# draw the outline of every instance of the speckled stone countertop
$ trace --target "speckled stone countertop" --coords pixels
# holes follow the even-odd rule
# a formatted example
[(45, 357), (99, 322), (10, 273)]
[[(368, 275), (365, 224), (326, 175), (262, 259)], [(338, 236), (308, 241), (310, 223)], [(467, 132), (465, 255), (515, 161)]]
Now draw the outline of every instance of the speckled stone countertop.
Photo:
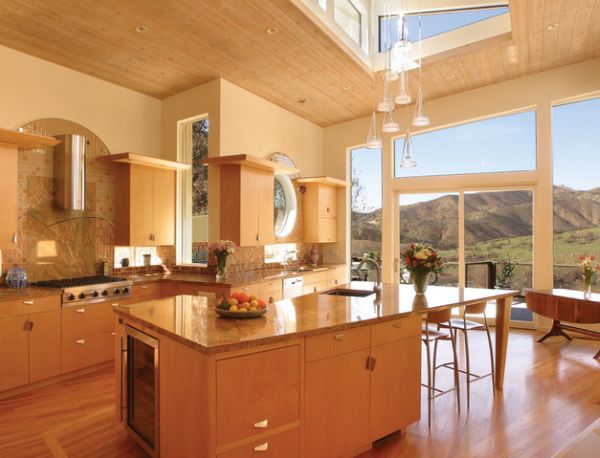
[(0, 301), (7, 301), (24, 298), (32, 298), (48, 296), (60, 296), (62, 292), (60, 290), (49, 288), (44, 288), (31, 286), (24, 288), (16, 288), (0, 287)]
[[(113, 308), (115, 312), (122, 317), (206, 353), (215, 353), (307, 336), (425, 313), (430, 310), (438, 310), (512, 296), (517, 291), (443, 287), (429, 286), (426, 296), (415, 296), (412, 285), (384, 284), (379, 298), (374, 294), (364, 297), (335, 296), (315, 293), (287, 300), (281, 300), (270, 306), (267, 313), (262, 317), (251, 319), (229, 319), (221, 317), (215, 312), (215, 296), (211, 294), (194, 296), (186, 295), (156, 299)], [(354, 282), (344, 288), (372, 290), (373, 284), (366, 282)]]
[(145, 274), (127, 277), (136, 284), (139, 284), (160, 281), (172, 281), (186, 283), (192, 283), (201, 285), (212, 286), (238, 287), (270, 280), (287, 278), (307, 274), (312, 272), (325, 271), (345, 264), (325, 264), (317, 267), (307, 266), (303, 266), (301, 271), (297, 268), (290, 268), (290, 271), (285, 272), (280, 269), (249, 271), (229, 274), (227, 279), (217, 281), (215, 275), (202, 274), (198, 273), (183, 273), (175, 272), (168, 274), (161, 273), (155, 274)]

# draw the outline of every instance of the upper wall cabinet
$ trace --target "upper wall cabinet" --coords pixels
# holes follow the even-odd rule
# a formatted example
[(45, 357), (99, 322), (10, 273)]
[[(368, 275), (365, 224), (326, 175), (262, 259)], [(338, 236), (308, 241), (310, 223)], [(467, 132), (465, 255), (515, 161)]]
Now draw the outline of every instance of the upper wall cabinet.
[(17, 196), (18, 192), (17, 187), (17, 168), (18, 152), (19, 148), (25, 149), (34, 148), (40, 145), (45, 145), (54, 146), (61, 142), (52, 137), (48, 137), (23, 133), (4, 129), (0, 129), (0, 162), (2, 165), (2, 178), (0, 182), (0, 249), (15, 249), (17, 241)]
[(98, 160), (115, 163), (116, 190), (115, 188), (115, 244), (127, 246), (162, 246), (175, 244), (176, 190), (176, 171), (186, 169), (189, 165), (128, 153), (123, 153), (99, 157)]
[(220, 239), (231, 240), (239, 246), (260, 246), (273, 243), (275, 239), (274, 230), (274, 178), (276, 173), (295, 173), (299, 170), (278, 163), (246, 155), (211, 157), (202, 162), (220, 168)]
[(347, 182), (329, 177), (298, 178), (297, 183), (304, 185), (306, 189), (304, 196), (304, 242), (309, 243), (330, 243), (337, 242), (338, 226), (337, 210), (338, 206), (337, 198), (338, 188), (347, 186)]

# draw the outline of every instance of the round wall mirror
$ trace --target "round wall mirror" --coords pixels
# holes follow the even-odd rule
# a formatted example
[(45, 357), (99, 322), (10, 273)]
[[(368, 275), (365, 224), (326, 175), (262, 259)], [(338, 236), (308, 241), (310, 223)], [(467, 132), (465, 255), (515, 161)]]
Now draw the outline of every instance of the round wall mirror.
[(277, 237), (286, 237), (291, 233), (296, 223), (297, 211), (297, 199), (293, 184), (289, 176), (284, 174), (276, 174), (274, 181), (274, 232)]

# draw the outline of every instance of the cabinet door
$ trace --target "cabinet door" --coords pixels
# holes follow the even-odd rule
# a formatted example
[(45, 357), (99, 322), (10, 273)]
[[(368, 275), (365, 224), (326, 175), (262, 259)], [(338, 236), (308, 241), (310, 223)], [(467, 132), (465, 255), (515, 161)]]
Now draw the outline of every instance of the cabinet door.
[(30, 316), (30, 320), (32, 324), (31, 331), (29, 334), (29, 381), (30, 383), (49, 378), (60, 374), (61, 334), (61, 310), (53, 311), (35, 314)]
[(153, 233), (154, 237), (153, 244), (158, 246), (175, 245), (175, 230), (176, 172), (171, 170), (159, 169), (154, 169), (154, 214)]
[[(259, 230), (258, 223), (260, 216), (257, 211), (259, 207), (259, 199), (260, 177), (256, 172), (241, 167), (240, 172), (240, 190), (239, 223), (232, 218), (230, 224), (239, 224), (240, 241), (239, 242), (240, 246), (257, 246), (260, 244), (259, 239)], [(221, 219), (221, 224), (223, 224), (223, 219)]]
[(0, 241), (0, 249), (15, 249), (14, 237), (17, 231), (17, 147), (9, 145), (0, 144), (0, 156), (2, 159), (2, 178), (0, 181), (0, 211)]
[(404, 428), (420, 419), (420, 394), (421, 344), (420, 337), (410, 337), (374, 347), (371, 351), (371, 355), (376, 361), (374, 369), (371, 373), (371, 436), (370, 440), (374, 441)]
[(305, 456), (313, 458), (326, 457), (353, 456), (370, 447), (369, 428), (369, 382), (370, 372), (366, 367), (369, 349), (358, 351), (305, 364)]
[(331, 243), (337, 241), (337, 218), (320, 217), (318, 222), (319, 226), (319, 242), (324, 243)]
[(131, 165), (130, 170), (130, 242), (129, 244), (133, 246), (151, 246), (155, 244), (152, 240), (153, 227), (154, 223), (154, 169), (150, 167)]
[(274, 175), (271, 173), (257, 173), (258, 199), (258, 219), (259, 245), (264, 245), (273, 243), (275, 238), (274, 233)]
[(27, 320), (27, 316), (19, 316), (17, 317), (0, 319), (0, 391), (27, 384), (28, 382), (28, 348), (29, 332), (24, 329), (25, 324)]
[(319, 203), (318, 206), (319, 216), (330, 217), (337, 217), (337, 188), (333, 186), (325, 185), (319, 185), (318, 190), (318, 199)]

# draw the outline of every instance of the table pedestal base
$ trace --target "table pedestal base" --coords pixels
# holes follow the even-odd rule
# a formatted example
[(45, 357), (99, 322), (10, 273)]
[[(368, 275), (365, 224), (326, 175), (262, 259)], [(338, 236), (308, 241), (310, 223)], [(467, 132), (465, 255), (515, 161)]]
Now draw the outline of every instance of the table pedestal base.
[(552, 326), (549, 332), (543, 336), (537, 341), (541, 343), (547, 339), (547, 338), (555, 336), (562, 336), (569, 340), (572, 340), (572, 337), (571, 337), (562, 330), (563, 326), (561, 325), (560, 321), (556, 320), (553, 320)]
[[(564, 330), (577, 333), (598, 339), (600, 339), (600, 333), (586, 329), (573, 326), (569, 325), (561, 324), (560, 320), (553, 320), (552, 327), (548, 333), (541, 337), (538, 341), (540, 343), (550, 337), (557, 336), (562, 336), (568, 339), (568, 340), (572, 340), (572, 337), (565, 333)], [(595, 354), (594, 359), (600, 359), (600, 350)]]

